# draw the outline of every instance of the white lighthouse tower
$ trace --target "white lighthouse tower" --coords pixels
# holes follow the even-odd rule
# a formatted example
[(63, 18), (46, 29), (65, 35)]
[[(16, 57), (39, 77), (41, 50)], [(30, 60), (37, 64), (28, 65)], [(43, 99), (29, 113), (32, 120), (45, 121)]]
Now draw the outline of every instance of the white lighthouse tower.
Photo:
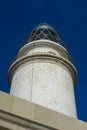
[(58, 34), (57, 33), (53, 28), (45, 24), (42, 24), (34, 29), (30, 35), (28, 39), (26, 44), (19, 50), (17, 58), (10, 67), (8, 75), (9, 83), (10, 85), (11, 83), (11, 89), (10, 93), (15, 96), (22, 98), (26, 100), (40, 105), (45, 107), (62, 113), (76, 118), (77, 117), (76, 110), (74, 92), (74, 87), (76, 83), (77, 79), (77, 72), (75, 67), (71, 62), (70, 60), (68, 51), (62, 44)]

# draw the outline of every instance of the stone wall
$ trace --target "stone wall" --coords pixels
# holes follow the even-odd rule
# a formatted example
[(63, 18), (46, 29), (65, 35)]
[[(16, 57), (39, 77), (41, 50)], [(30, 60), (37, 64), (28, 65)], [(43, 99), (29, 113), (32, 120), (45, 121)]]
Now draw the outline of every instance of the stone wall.
[(10, 95), (3, 92), (0, 92), (0, 130), (86, 130), (87, 128), (87, 123), (76, 119), (65, 115), (60, 113), (35, 104), (24, 100)]

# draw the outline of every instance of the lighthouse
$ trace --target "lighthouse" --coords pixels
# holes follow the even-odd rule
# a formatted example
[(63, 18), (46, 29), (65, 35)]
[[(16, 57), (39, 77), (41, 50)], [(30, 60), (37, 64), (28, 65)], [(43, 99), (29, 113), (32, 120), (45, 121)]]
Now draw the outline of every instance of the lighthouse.
[(60, 37), (56, 30), (52, 27), (46, 24), (42, 24), (34, 28), (27, 39), (27, 42), (18, 52), (16, 60), (12, 63), (9, 69), (8, 75), (8, 79), (9, 83), (11, 86), (10, 94), (14, 96), (19, 97), (28, 101), (42, 106), (69, 116), (77, 118), (76, 108), (75, 101), (74, 88), (76, 84), (77, 80), (77, 71), (75, 65), (71, 62), (69, 53), (65, 46), (60, 38)]

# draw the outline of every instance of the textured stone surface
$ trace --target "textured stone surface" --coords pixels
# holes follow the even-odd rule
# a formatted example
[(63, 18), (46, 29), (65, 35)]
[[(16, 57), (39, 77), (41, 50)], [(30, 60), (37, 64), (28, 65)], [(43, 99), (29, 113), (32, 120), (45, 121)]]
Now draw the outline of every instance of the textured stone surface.
[(59, 64), (53, 63), (45, 63), (44, 61), (40, 62), (38, 61), (35, 63), (27, 63), (18, 68), (13, 77), (12, 81), (11, 90), (11, 94), (25, 99), (46, 107), (60, 112), (68, 115), (75, 116), (76, 116), (75, 103), (74, 99), (73, 84), (72, 78), (70, 73), (67, 68), (66, 68)]
[(60, 45), (57, 43), (47, 40), (40, 40), (38, 41), (34, 41), (27, 44), (23, 47), (21, 48), (19, 52), (18, 57), (22, 57), (22, 56), (34, 54), (41, 53), (47, 53), (55, 55), (64, 57), (68, 59), (69, 57), (67, 54), (66, 48), (65, 50), (61, 45)]
[(87, 123), (79, 120), (77, 122), (77, 130), (87, 130)]
[[(76, 112), (74, 94), (73, 87), (73, 78), (71, 73), (68, 67), (67, 67), (58, 61), (54, 60), (51, 60), (49, 55), (49, 58), (47, 59), (42, 58), (44, 59), (39, 60), (39, 58), (36, 60), (27, 61), (27, 62), (22, 64), (18, 66), (14, 72), (12, 79), (11, 89), (10, 93), (15, 96), (20, 97), (27, 100), (38, 104), (46, 107), (73, 117), (76, 117)], [(31, 45), (30, 48), (28, 46), (23, 49), (25, 50), (22, 50), (21, 55), (28, 55), (42, 53), (51, 53), (52, 55), (56, 55), (59, 57), (68, 57), (67, 53), (65, 53), (64, 49), (58, 46), (57, 50), (54, 46), (55, 46), (55, 44), (50, 42), (50, 40), (48, 43), (44, 43), (48, 41), (43, 41), (42, 44), (37, 42), (37, 44), (32, 43), (32, 47)], [(51, 44), (53, 45), (50, 45)]]
[(49, 123), (58, 119), (58, 112), (48, 109), (45, 109), (45, 107), (40, 107), (39, 105), (35, 105), (35, 111), (34, 116), (34, 120), (44, 124), (48, 124), (49, 126)]
[(60, 51), (62, 50), (56, 50), (53, 48), (46, 46), (48, 47), (36, 47), (31, 49), (33, 50), (28, 51), (30, 50), (25, 51), (24, 55), (28, 55), (40, 53), (47, 53), (55, 55), (65, 57), (69, 57), (65, 55), (64, 56), (63, 52)]
[(3, 110), (4, 109), (9, 112), (10, 110), (11, 112), (12, 103), (13, 97), (10, 97), (9, 94), (5, 94), (5, 97), (3, 92), (0, 92), (0, 110)]
[(57, 122), (58, 124), (58, 128), (61, 130), (77, 130), (77, 122), (75, 121), (78, 121), (74, 118), (60, 114), (58, 114), (58, 118)]
[(7, 129), (6, 130), (18, 130), (18, 125), (15, 124), (8, 121), (2, 120), (1, 118), (0, 123), (0, 127), (4, 128), (0, 130), (4, 130), (6, 127)]
[[(3, 105), (0, 100), (0, 106), (3, 106), (1, 107), (0, 108), (0, 130), (87, 130), (87, 123), (76, 119), (65, 115), (60, 113), (46, 108), (39, 105), (34, 104), (20, 98), (14, 97), (8, 94), (1, 92), (0, 93), (0, 97), (4, 103)], [(5, 99), (8, 97), (10, 101), (10, 103), (6, 103), (9, 101)], [(33, 118), (31, 118), (31, 117), (31, 112), (33, 116)], [(7, 108), (9, 108), (9, 111), (7, 111)], [(34, 107), (34, 109), (31, 108)], [(14, 111), (13, 109), (14, 106)], [(9, 107), (6, 107), (7, 106)], [(10, 107), (11, 106), (13, 107)]]
[[(12, 113), (13, 113), (20, 116), (20, 115), (24, 118), (28, 119), (28, 118), (32, 120), (34, 119), (34, 118), (35, 104), (33, 104), (29, 102), (25, 102), (25, 100), (20, 100), (20, 98), (13, 98), (12, 107), (11, 109)], [(29, 106), (29, 104), (30, 104), (30, 105)]]

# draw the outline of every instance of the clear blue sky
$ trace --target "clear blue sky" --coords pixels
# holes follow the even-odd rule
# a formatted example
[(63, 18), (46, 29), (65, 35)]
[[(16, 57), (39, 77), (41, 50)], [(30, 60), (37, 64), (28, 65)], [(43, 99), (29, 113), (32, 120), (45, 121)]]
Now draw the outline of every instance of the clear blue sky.
[(0, 90), (2, 91), (9, 92), (10, 88), (8, 84), (7, 77), (8, 70), (10, 65), (11, 64), (13, 59), (16, 55), (18, 50), (27, 37), (30, 32), (31, 32), (33, 28), (39, 24), (44, 22), (52, 25), (59, 33), (61, 38), (64, 40), (68, 47), (70, 52), (74, 59), (76, 63), (76, 65), (78, 72), (78, 81), (77, 85), (75, 89), (76, 101), (77, 106), (78, 118), (84, 121), (87, 121), (87, 0), (0, 0), (0, 51)]

